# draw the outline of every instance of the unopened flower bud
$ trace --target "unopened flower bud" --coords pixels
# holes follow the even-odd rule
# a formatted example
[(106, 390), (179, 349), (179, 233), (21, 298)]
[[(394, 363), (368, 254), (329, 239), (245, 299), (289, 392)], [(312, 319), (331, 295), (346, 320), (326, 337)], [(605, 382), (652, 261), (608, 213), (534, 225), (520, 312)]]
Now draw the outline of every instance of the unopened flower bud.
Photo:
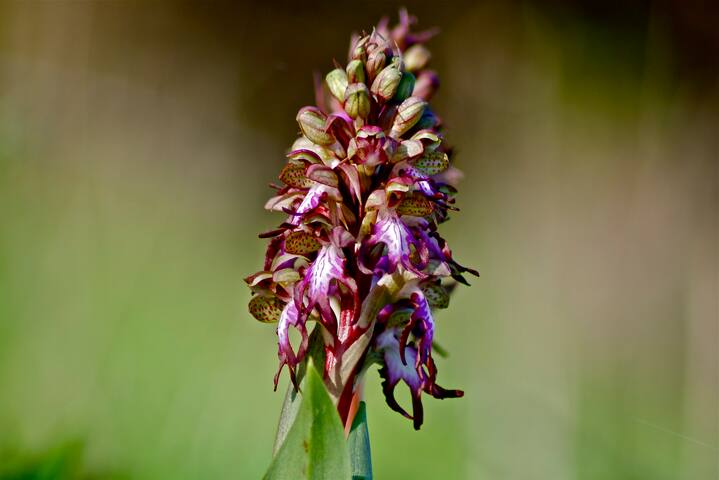
[(423, 153), (424, 148), (422, 142), (414, 139), (405, 140), (400, 143), (395, 150), (390, 160), (393, 163), (395, 163), (416, 157)]
[(366, 66), (367, 74), (370, 79), (374, 79), (381, 70), (385, 66), (386, 58), (384, 51), (380, 49), (377, 49), (369, 55)]
[(426, 70), (419, 73), (418, 77), (417, 77), (412, 95), (428, 101), (433, 97), (439, 87), (439, 78), (435, 71)]
[(406, 69), (411, 72), (415, 72), (424, 69), (432, 56), (430, 52), (423, 44), (415, 44), (404, 52), (403, 57)]
[(393, 102), (399, 103), (403, 101), (411, 96), (414, 89), (415, 83), (415, 78), (413, 74), (408, 72), (403, 72), (402, 76), (398, 85), (397, 90), (393, 98)]
[(438, 119), (428, 107), (423, 113), (420, 119), (416, 125), (417, 129), (430, 129), (434, 127), (438, 124)]
[(392, 127), (390, 135), (396, 139), (411, 129), (420, 119), (428, 103), (417, 97), (410, 97), (402, 102), (398, 108)]
[(347, 80), (349, 84), (356, 83), (365, 83), (365, 75), (363, 62), (357, 59), (351, 61), (347, 66)]
[(372, 84), (371, 89), (372, 93), (381, 101), (385, 102), (392, 98), (395, 94), (399, 85), (402, 75), (402, 73), (396, 65), (392, 64), (381, 70)]
[(331, 94), (340, 101), (344, 101), (344, 96), (345, 90), (348, 84), (348, 77), (346, 72), (342, 68), (337, 68), (326, 74), (326, 81)]
[(298, 113), (296, 119), (304, 136), (314, 143), (320, 145), (331, 145), (335, 140), (333, 135), (325, 130), (326, 117), (318, 108), (312, 107), (303, 107)]
[(371, 104), (370, 106), (369, 92), (365, 84), (361, 83), (353, 83), (348, 86), (345, 93), (345, 98), (344, 109), (349, 116), (353, 118), (365, 118), (369, 115)]
[(366, 58), (367, 48), (367, 44), (369, 40), (369, 36), (365, 36), (358, 39), (353, 48), (351, 52), (351, 59), (357, 59), (362, 60)]

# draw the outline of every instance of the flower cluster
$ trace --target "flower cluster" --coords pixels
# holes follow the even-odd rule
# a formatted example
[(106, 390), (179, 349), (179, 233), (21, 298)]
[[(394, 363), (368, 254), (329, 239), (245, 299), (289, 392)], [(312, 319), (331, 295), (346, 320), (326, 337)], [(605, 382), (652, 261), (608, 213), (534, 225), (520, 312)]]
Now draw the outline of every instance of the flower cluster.
[[(248, 309), (260, 322), (277, 322), (280, 365), (274, 383), (286, 364), (292, 381), (297, 388), (297, 368), (309, 352), (308, 322), (316, 322), (323, 353), (324, 380), (345, 422), (350, 414), (350, 403), (360, 387), (362, 373), (370, 362), (378, 362), (388, 405), (412, 420), (418, 429), (423, 421), (421, 393), (437, 398), (460, 397), (462, 391), (442, 389), (436, 382), (437, 370), (432, 355), (435, 326), (432, 311), (448, 307), (450, 290), (456, 282), (467, 283), (462, 273), (478, 273), (457, 263), (437, 228), (454, 208), (455, 183), (461, 175), (450, 163), (451, 152), (440, 132), (441, 121), (428, 104), (439, 85), (436, 73), (426, 68), (431, 56), (424, 44), (435, 31), (411, 32), (410, 27), (415, 20), (402, 10), (399, 24), (391, 29), (383, 19), (371, 33), (352, 38), (347, 66), (334, 68), (317, 87), (317, 105), (301, 108), (296, 117), (301, 134), (288, 152), (288, 162), (280, 174), (276, 195), (268, 201), (265, 208), (285, 214), (287, 219), (275, 230), (260, 235), (269, 239), (263, 270), (247, 278), (253, 293)], [(395, 400), (394, 389), (401, 380), (411, 389), (412, 411), (411, 415)], [(289, 336), (291, 327), (299, 331), (299, 345), (292, 346)]]

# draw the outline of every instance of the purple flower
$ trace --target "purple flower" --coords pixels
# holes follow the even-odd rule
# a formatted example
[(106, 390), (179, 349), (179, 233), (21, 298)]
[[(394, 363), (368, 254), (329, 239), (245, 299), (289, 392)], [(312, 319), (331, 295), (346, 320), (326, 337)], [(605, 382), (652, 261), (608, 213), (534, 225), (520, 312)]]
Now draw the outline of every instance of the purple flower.
[[(400, 267), (419, 276), (424, 276), (421, 270), (426, 262), (426, 249), (424, 244), (416, 238), (411, 229), (394, 213), (386, 213), (378, 219), (373, 228), (373, 234), (362, 243), (362, 251), (377, 251), (376, 246), (380, 245), (379, 254), (375, 260), (373, 268), (369, 269), (362, 261), (359, 265), (361, 269), (367, 273), (373, 272), (377, 274), (392, 274)], [(423, 261), (422, 254), (424, 254), (425, 260)]]
[(333, 298), (340, 299), (343, 306), (350, 306), (354, 315), (359, 307), (357, 287), (355, 280), (346, 273), (346, 260), (341, 247), (350, 245), (355, 239), (341, 227), (336, 227), (332, 230), (330, 241), (320, 249), (313, 263), (306, 271), (303, 280), (298, 283), (294, 295), (294, 302), (301, 318), (306, 319), (315, 308), (318, 310), (320, 321), (332, 334), (337, 335), (339, 320), (332, 309), (330, 303)]
[[(438, 86), (437, 74), (427, 69), (431, 56), (424, 43), (435, 34), (434, 30), (417, 33), (410, 30), (416, 20), (402, 9), (399, 24), (393, 28), (383, 19), (371, 34), (352, 38), (347, 68), (337, 67), (327, 75), (325, 84), (317, 84), (317, 105), (300, 108), (297, 118), (300, 133), (287, 154), (288, 162), (280, 174), (275, 196), (268, 201), (265, 208), (287, 215), (277, 228), (260, 236), (269, 239), (263, 270), (245, 279), (254, 293), (249, 306), (251, 314), (264, 323), (277, 323), (279, 365), (274, 388), (285, 365), (296, 389), (299, 383), (298, 368), (310, 351), (323, 354), (324, 380), (344, 422), (352, 422), (350, 405), (360, 390), (368, 366), (377, 361), (388, 406), (413, 420), (416, 429), (423, 423), (422, 393), (439, 398), (462, 397), (460, 390), (446, 390), (436, 384), (437, 371), (432, 354), (435, 333), (434, 310), (448, 307), (450, 292), (456, 283), (467, 283), (463, 273), (478, 273), (457, 263), (438, 229), (454, 208), (456, 184), (462, 174), (450, 163), (454, 153), (440, 134), (441, 122), (428, 103)], [(396, 401), (394, 391), (401, 381), (411, 390), (411, 414)], [(289, 333), (294, 328), (300, 335), (299, 344), (292, 346)], [(310, 336), (308, 322), (315, 322), (317, 335)]]
[[(436, 368), (433, 360), (429, 358), (426, 364), (418, 368), (414, 365), (419, 361), (417, 348), (413, 345), (408, 345), (402, 349), (399, 338), (401, 334), (399, 328), (390, 328), (378, 335), (375, 344), (375, 348), (382, 356), (384, 364), (380, 370), (380, 374), (383, 379), (382, 386), (388, 405), (394, 410), (408, 418), (413, 420), (414, 428), (419, 429), (423, 422), (423, 408), (420, 395), (425, 392), (438, 399), (463, 397), (462, 390), (447, 390), (435, 384)], [(394, 394), (394, 390), (400, 381), (404, 382), (410, 390), (412, 401), (412, 414), (408, 413), (397, 401)]]

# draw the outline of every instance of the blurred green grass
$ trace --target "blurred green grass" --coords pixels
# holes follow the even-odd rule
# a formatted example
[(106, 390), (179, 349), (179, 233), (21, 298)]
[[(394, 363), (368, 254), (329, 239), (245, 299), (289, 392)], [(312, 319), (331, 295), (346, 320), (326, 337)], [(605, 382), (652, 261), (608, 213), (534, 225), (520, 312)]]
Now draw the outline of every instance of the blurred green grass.
[[(49, 459), (73, 438), (84, 443), (76, 475), (116, 472), (129, 478), (259, 478), (268, 464), (282, 392), (272, 393), (276, 342), (272, 329), (252, 321), (245, 308), (249, 296), (241, 278), (260, 267), (264, 245), (255, 235), (279, 221), (261, 208), (294, 130), (293, 110), (309, 99), (311, 64), (342, 54), (353, 20), (340, 12), (332, 25), (300, 12), (311, 27), (302, 42), (322, 46), (303, 56), (283, 27), (292, 26), (297, 12), (253, 7), (254, 23), (237, 16), (237, 38), (227, 33), (227, 20), (186, 6), (148, 6), (138, 3), (56, 5), (7, 3), (0, 24), (0, 253), (0, 453), (0, 460), (33, 466), (35, 457)], [(444, 82), (437, 102), (466, 176), (459, 199), (461, 210), (444, 229), (458, 259), (483, 271), (471, 289), (461, 289), (437, 319), (439, 339), (452, 355), (439, 361), (441, 385), (466, 389), (463, 400), (425, 401), (426, 423), (420, 432), (385, 406), (374, 369), (367, 377), (367, 402), (376, 478), (717, 479), (718, 415), (716, 295), (717, 233), (716, 90), (700, 90), (693, 79), (680, 74), (663, 18), (649, 16), (637, 25), (608, 26), (586, 17), (554, 15), (524, 4), (491, 3), (456, 6), (436, 17), (444, 32), (434, 43), (435, 60)], [(271, 24), (274, 42), (246, 42), (263, 34)], [(319, 41), (329, 32), (341, 43), (335, 49)], [(367, 10), (367, 23), (380, 14)]]

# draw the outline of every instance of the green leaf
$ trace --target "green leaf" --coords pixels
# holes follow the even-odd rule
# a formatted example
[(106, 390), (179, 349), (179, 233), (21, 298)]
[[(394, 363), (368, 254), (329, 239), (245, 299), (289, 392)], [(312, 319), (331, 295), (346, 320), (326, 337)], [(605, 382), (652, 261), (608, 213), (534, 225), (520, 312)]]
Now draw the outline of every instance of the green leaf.
[[(294, 422), (300, 407), (302, 395), (296, 391), (292, 383), (289, 383), (283, 404), (277, 429), (273, 450), (273, 457), (276, 456)], [(321, 325), (317, 324), (310, 335), (308, 342), (308, 348), (307, 357), (311, 359), (315, 365), (322, 365), (325, 363), (324, 350), (324, 346), (321, 329)], [(301, 385), (305, 376), (307, 362), (304, 362), (299, 365), (297, 373), (297, 380)]]
[(295, 391), (294, 387), (290, 381), (288, 386), (282, 407), (273, 449), (273, 458), (277, 455), (287, 436), (297, 416), (301, 403), (302, 397), (299, 392)]
[(314, 365), (310, 361), (302, 385), (301, 402), (294, 421), (263, 479), (267, 480), (335, 480), (350, 479), (350, 462), (340, 418)]
[(359, 408), (355, 417), (347, 440), (352, 470), (352, 480), (372, 480), (372, 470), (370, 444), (366, 413), (366, 407), (365, 402), (360, 402)]

